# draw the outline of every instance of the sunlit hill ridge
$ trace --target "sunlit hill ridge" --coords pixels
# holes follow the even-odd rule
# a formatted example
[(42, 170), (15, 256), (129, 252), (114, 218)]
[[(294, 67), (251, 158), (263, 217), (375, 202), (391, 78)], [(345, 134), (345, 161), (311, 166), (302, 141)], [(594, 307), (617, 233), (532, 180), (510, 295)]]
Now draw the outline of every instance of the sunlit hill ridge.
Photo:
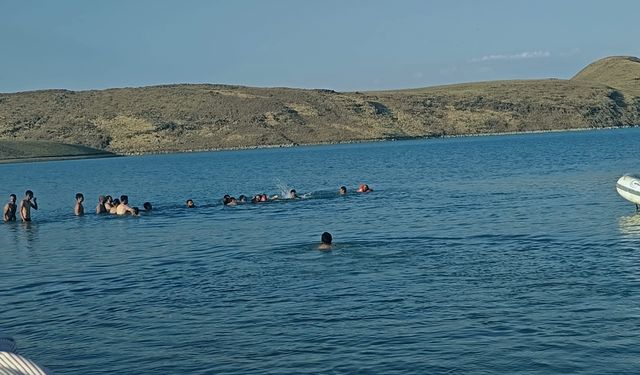
[(0, 94), (0, 159), (40, 156), (63, 156), (51, 143), (39, 153), (38, 147), (21, 148), (20, 141), (31, 140), (86, 146), (97, 150), (122, 154), (184, 151), (424, 137), (530, 131), (633, 126), (640, 124), (640, 59), (633, 57), (609, 57), (592, 63), (569, 80), (556, 79), (499, 81), (450, 85), (418, 89), (372, 92), (350, 92), (281, 88), (261, 88), (208, 84), (182, 84), (135, 88), (124, 88), (90, 91), (51, 90)]

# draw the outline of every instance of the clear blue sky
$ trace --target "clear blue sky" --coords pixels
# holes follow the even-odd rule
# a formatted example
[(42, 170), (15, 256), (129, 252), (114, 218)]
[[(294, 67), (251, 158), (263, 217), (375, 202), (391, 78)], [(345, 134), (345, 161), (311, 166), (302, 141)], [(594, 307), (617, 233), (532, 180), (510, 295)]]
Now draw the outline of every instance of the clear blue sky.
[(51, 88), (79, 90), (176, 83), (220, 83), (253, 86), (277, 86), (332, 89), (346, 91), (420, 87), (451, 83), (501, 79), (568, 78), (592, 61), (610, 55), (640, 55), (640, 1), (544, 0), (429, 1), (409, 0), (384, 1), (314, 0), (141, 1), (118, 1), (64, 0), (58, 1), (0, 0), (0, 93)]

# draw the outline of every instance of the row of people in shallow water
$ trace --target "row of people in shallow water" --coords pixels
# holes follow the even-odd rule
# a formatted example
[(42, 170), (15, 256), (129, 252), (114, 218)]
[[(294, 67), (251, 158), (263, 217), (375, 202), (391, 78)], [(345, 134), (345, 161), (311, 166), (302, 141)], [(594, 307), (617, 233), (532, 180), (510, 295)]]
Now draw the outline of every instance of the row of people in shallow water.
[[(3, 212), (3, 221), (7, 222), (16, 221), (16, 213), (19, 212), (22, 221), (27, 222), (31, 221), (31, 208), (38, 210), (37, 200), (31, 190), (26, 190), (25, 197), (21, 200), (18, 211), (17, 198), (15, 194), (10, 194), (9, 201), (4, 207)], [(130, 207), (127, 195), (121, 195), (119, 199), (108, 195), (99, 195), (96, 210), (97, 214), (129, 215), (138, 216), (141, 211), (138, 207)], [(281, 197), (277, 195), (269, 196), (263, 193), (254, 195), (249, 202), (254, 204), (285, 199), (300, 199), (295, 189), (291, 189), (286, 197)], [(247, 203), (247, 198), (244, 194), (236, 198), (226, 194), (223, 198), (222, 203), (227, 206), (233, 206)], [(84, 200), (84, 195), (78, 192), (75, 197), (76, 199), (74, 210), (75, 215), (80, 216), (85, 215)], [(366, 184), (361, 184), (356, 191), (359, 193), (368, 193), (374, 191)], [(144, 212), (149, 212), (153, 210), (151, 202), (144, 202), (143, 206)], [(195, 208), (196, 206), (193, 199), (186, 199), (186, 208)], [(341, 186), (338, 192), (339, 195), (347, 195), (347, 187)]]
[[(289, 191), (287, 196), (283, 197), (276, 195), (270, 197), (266, 194), (263, 193), (254, 195), (250, 201), (250, 202), (255, 204), (258, 203), (265, 202), (282, 199), (297, 199), (301, 198), (297, 193), (295, 189)], [(244, 195), (240, 195), (237, 199), (229, 195), (225, 195), (223, 198), (223, 204), (232, 206), (234, 205), (247, 203), (247, 197)], [(362, 193), (366, 193), (374, 191), (366, 184), (361, 184), (357, 190), (357, 192)], [(338, 193), (340, 195), (347, 195), (347, 188), (344, 186), (340, 186)]]

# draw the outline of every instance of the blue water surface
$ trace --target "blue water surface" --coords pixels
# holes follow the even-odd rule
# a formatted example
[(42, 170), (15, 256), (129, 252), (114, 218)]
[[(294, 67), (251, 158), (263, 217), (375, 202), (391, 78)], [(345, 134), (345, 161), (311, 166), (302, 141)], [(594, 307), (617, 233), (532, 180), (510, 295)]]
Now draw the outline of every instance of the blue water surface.
[[(640, 215), (615, 192), (615, 182), (623, 173), (640, 172), (640, 129), (609, 130), (388, 142), (0, 165), (0, 197), (33, 189), (40, 205), (30, 224), (0, 224), (0, 329), (14, 336), (23, 354), (59, 374), (261, 374), (337, 373), (504, 374), (636, 374), (640, 369)], [(99, 194), (128, 194), (133, 206), (152, 201), (155, 211), (136, 218), (95, 215), (94, 208)], [(223, 195), (279, 194), (294, 187), (305, 199), (224, 208), (220, 201)], [(316, 248), (323, 230), (334, 234), (335, 249), (323, 253)], [(85, 193), (87, 216), (73, 216), (75, 192)], [(366, 182), (376, 191), (368, 194), (355, 194), (358, 184)], [(185, 199), (193, 198), (198, 208), (184, 209)], [(351, 192), (343, 198), (337, 192), (341, 184)]]

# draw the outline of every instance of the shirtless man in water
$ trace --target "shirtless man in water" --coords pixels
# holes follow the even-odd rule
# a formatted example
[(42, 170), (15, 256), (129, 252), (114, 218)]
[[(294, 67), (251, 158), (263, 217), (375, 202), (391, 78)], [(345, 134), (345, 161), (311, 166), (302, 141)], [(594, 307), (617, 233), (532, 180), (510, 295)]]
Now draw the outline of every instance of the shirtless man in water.
[(32, 190), (27, 190), (25, 193), (25, 198), (21, 201), (19, 209), (21, 218), (23, 222), (30, 222), (31, 218), (30, 213), (32, 208), (36, 210), (38, 209), (37, 200), (34, 196)]
[(126, 195), (121, 195), (120, 200), (120, 204), (117, 206), (116, 213), (118, 215), (134, 214), (134, 210), (130, 207), (128, 205), (128, 196)]
[(15, 194), (10, 194), (10, 197), (8, 203), (4, 206), (3, 215), (3, 221), (6, 222), (12, 221), (16, 221), (16, 214), (17, 206), (16, 204), (17, 198)]
[(105, 206), (105, 197), (101, 195), (98, 198), (98, 203), (96, 207), (96, 214), (100, 214), (108, 212), (108, 211)]
[(76, 216), (83, 216), (84, 214), (84, 207), (83, 205), (84, 197), (82, 193), (77, 193), (75, 197), (76, 199), (76, 203), (74, 208), (74, 212)]
[(326, 251), (332, 249), (332, 239), (333, 241), (332, 235), (328, 232), (323, 232), (321, 236), (321, 243), (318, 247), (318, 250)]

